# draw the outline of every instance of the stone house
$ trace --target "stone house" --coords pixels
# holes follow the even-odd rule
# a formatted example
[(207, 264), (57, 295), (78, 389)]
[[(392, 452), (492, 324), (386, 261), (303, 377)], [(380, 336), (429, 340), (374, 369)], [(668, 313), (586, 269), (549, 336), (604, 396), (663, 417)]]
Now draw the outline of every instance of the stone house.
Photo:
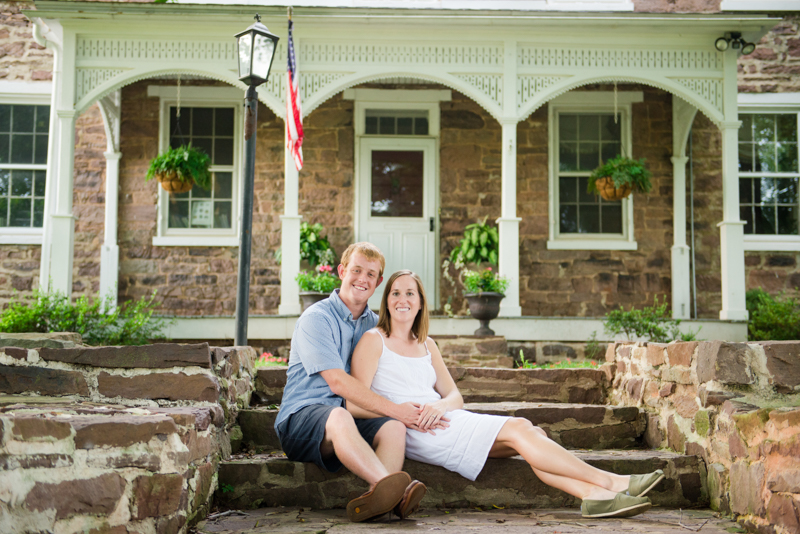
[[(281, 39), (269, 81), (259, 90), (249, 337), (257, 339), (287, 339), (300, 308), (294, 278), (300, 267), (297, 244), (301, 220), (323, 223), (338, 253), (355, 240), (371, 239), (387, 253), (389, 272), (405, 266), (422, 274), (436, 309), (464, 310), (461, 299), (441, 273), (441, 263), (457, 243), (465, 225), (487, 217), (500, 227), (500, 272), (511, 279), (496, 330), (517, 341), (582, 341), (599, 328), (599, 317), (620, 305), (642, 307), (658, 297), (669, 299), (674, 316), (704, 325), (703, 338), (745, 339), (745, 290), (759, 286), (773, 293), (800, 286), (798, 123), (800, 116), (800, 39), (797, 1), (691, 0), (364, 1), (355, 6), (343, 0), (294, 3), (295, 36), (304, 116), (304, 167), (298, 174), (284, 146), (286, 2), (190, 0), (166, 3), (72, 1), (0, 2), (0, 304), (43, 285), (75, 295), (114, 294), (121, 302), (156, 292), (160, 313), (180, 317), (171, 335), (182, 340), (232, 338), (238, 253), (243, 85), (237, 79), (234, 35), (249, 25), (256, 11)], [(178, 138), (206, 148), (213, 157), (214, 186), (171, 196), (143, 177), (151, 158)], [(612, 203), (584, 193), (590, 170), (618, 152), (645, 159), (653, 175), (654, 191)], [(758, 45), (752, 54), (715, 50), (716, 39), (732, 35)], [(443, 317), (434, 324), (436, 333), (467, 333), (475, 325)], [(282, 266), (273, 257), (278, 247), (284, 253)]]

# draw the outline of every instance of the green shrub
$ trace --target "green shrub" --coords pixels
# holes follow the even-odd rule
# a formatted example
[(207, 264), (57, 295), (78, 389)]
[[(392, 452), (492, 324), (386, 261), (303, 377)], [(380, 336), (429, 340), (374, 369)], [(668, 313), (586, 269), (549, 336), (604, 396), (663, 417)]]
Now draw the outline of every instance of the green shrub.
[(319, 265), (316, 269), (316, 274), (304, 270), (299, 273), (295, 279), (297, 281), (300, 291), (313, 291), (325, 293), (330, 293), (336, 288), (341, 287), (341, 280), (333, 274), (332, 266), (328, 265)]
[(466, 226), (464, 233), (459, 245), (451, 253), (449, 260), (455, 264), (473, 263), (478, 264), (486, 262), (492, 265), (497, 265), (498, 261), (499, 247), (499, 236), (497, 228), (487, 225), (487, 217), (480, 222)]
[[(322, 224), (318, 223), (311, 225), (303, 221), (300, 230), (300, 254), (301, 260), (307, 260), (312, 267), (316, 267), (320, 265), (336, 265), (338, 261), (336, 254), (327, 237), (322, 235), (324, 228)], [(282, 253), (280, 249), (275, 252), (276, 261), (280, 264), (282, 260)]]
[(783, 291), (777, 299), (759, 288), (746, 292), (746, 306), (749, 313), (748, 332), (748, 338), (753, 341), (762, 340), (795, 340), (800, 339), (800, 301), (794, 297), (788, 297)]
[(633, 309), (626, 311), (620, 306), (619, 310), (614, 310), (605, 315), (604, 330), (608, 335), (613, 336), (624, 333), (628, 340), (635, 338), (643, 338), (648, 341), (665, 343), (675, 340), (691, 341), (696, 339), (696, 335), (699, 331), (683, 333), (679, 328), (681, 320), (670, 318), (666, 297), (663, 303), (659, 304), (658, 296), (654, 298), (654, 306), (641, 309)]
[(504, 294), (508, 286), (509, 282), (507, 278), (498, 275), (493, 272), (491, 268), (487, 268), (479, 272), (467, 270), (463, 271), (463, 282), (465, 293), (494, 292)]
[(96, 299), (92, 302), (85, 296), (78, 297), (73, 304), (64, 294), (56, 292), (50, 293), (35, 291), (33, 295), (11, 302), (8, 308), (0, 314), (0, 331), (10, 333), (36, 332), (40, 333), (59, 332), (77, 332), (82, 336), (83, 342), (89, 345), (143, 345), (165, 337), (162, 331), (168, 321), (153, 317), (155, 291), (149, 298), (143, 297), (114, 308), (112, 298)]

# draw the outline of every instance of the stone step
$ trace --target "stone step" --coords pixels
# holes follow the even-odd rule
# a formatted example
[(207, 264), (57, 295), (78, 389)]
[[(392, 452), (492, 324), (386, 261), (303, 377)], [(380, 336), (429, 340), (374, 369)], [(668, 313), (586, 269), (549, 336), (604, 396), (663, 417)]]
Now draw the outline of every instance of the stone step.
[[(500, 402), (496, 403), (465, 403), (465, 409), (479, 413), (522, 417), (543, 428), (553, 440), (567, 448), (578, 449), (624, 449), (640, 447), (646, 424), (646, 414), (638, 408), (579, 404)], [(273, 427), (278, 410), (262, 407), (255, 407), (239, 411), (238, 421), (242, 434), (242, 445), (258, 451), (280, 450), (280, 445)]]
[[(221, 508), (246, 509), (268, 506), (298, 506), (316, 509), (342, 508), (351, 499), (366, 491), (367, 484), (345, 469), (330, 474), (310, 463), (292, 462), (279, 455), (261, 455), (221, 462), (219, 470), (219, 488), (214, 498)], [(473, 482), (443, 468), (406, 459), (404, 468), (414, 479), (423, 480), (429, 491), (421, 504), (425, 507), (446, 507), (455, 508), (486, 507), (527, 508), (578, 507), (578, 500), (541, 482), (522, 458), (517, 456), (509, 459), (489, 459), (479, 477)], [(620, 474), (646, 473), (663, 468), (667, 478), (648, 495), (655, 505), (676, 508), (684, 508), (707, 504), (708, 496), (700, 481), (705, 479), (704, 466), (698, 457), (654, 450), (576, 452), (577, 456), (593, 466)]]
[[(599, 404), (605, 404), (607, 391), (610, 386), (611, 369), (509, 369), (466, 367), (448, 367), (450, 372), (457, 384), (465, 402), (545, 402)], [(280, 404), (286, 380), (286, 368), (267, 368), (258, 370), (256, 379), (254, 396), (260, 404)]]

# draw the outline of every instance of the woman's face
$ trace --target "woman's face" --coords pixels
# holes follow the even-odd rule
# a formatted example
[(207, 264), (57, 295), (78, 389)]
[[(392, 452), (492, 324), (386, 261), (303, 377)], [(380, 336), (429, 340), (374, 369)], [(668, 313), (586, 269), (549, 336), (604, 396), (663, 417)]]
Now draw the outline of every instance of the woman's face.
[(387, 301), (387, 311), (393, 320), (404, 321), (408, 320), (413, 321), (421, 309), (421, 300), (417, 284), (415, 280), (410, 276), (404, 275), (397, 278), (394, 282), (389, 293)]

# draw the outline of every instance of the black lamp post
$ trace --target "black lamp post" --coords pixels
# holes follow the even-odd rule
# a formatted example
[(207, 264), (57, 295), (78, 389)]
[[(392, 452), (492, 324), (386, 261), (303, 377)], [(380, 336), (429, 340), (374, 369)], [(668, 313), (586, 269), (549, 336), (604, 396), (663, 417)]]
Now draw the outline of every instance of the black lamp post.
[(257, 93), (256, 88), (267, 80), (279, 38), (270, 32), (260, 21), (260, 15), (255, 15), (256, 22), (236, 36), (238, 48), (238, 65), (239, 79), (249, 85), (245, 97), (245, 115), (244, 136), (245, 140), (243, 182), (243, 192), (241, 206), (242, 212), (240, 234), (238, 280), (237, 289), (235, 346), (247, 345), (247, 332), (250, 278), (252, 223), (257, 113)]

